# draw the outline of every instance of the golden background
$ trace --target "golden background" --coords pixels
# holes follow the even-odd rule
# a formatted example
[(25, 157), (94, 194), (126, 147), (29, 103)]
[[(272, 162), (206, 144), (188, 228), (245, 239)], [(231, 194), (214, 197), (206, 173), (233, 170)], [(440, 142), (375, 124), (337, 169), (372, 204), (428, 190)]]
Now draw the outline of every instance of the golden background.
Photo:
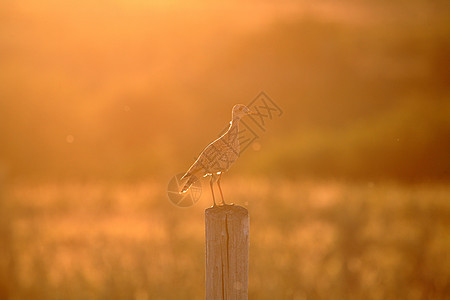
[(447, 1), (247, 1), (71, 1), (3, 0), (0, 9), (0, 299), (202, 299), (204, 295), (204, 244), (203, 211), (211, 202), (207, 185), (197, 206), (180, 210), (169, 203), (165, 189), (172, 175), (185, 172), (199, 152), (229, 123), (233, 104), (250, 102), (263, 90), (283, 109), (283, 115), (267, 123), (266, 131), (242, 155), (222, 181), (226, 199), (248, 208), (251, 216), (249, 293), (251, 299), (444, 299), (450, 292), (449, 238), (450, 116), (450, 21)]

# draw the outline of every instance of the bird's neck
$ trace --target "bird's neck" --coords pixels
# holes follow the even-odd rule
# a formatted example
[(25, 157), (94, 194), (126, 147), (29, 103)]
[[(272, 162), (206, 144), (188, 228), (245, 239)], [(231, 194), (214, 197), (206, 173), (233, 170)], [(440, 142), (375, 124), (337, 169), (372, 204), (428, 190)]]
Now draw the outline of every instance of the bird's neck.
[(230, 123), (229, 131), (231, 131), (233, 129), (238, 130), (239, 126), (239, 124), (240, 118), (236, 117), (235, 118), (234, 117)]
[(232, 118), (231, 122), (229, 123), (234, 124), (238, 125), (241, 118), (242, 117), (233, 115)]
[(239, 131), (239, 124), (240, 118), (234, 118), (230, 123), (230, 125), (227, 133), (230, 137), (231, 138), (231, 136), (235, 137), (231, 139), (237, 138)]

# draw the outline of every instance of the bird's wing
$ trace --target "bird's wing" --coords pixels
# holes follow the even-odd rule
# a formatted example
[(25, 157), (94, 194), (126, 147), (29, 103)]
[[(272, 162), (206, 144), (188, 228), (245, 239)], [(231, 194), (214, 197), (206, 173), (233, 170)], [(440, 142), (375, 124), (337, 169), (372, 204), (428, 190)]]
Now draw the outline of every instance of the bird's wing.
[(182, 177), (180, 180), (182, 180), (190, 176), (198, 174), (202, 169), (202, 167), (196, 161), (188, 170)]
[(217, 139), (206, 147), (200, 155), (197, 161), (198, 164), (208, 172), (215, 168), (218, 162), (218, 161), (223, 154), (222, 151), (223, 146), (223, 142), (219, 139)]
[(199, 156), (180, 180), (182, 180), (187, 177), (194, 175), (200, 175), (202, 176), (206, 174), (206, 168), (204, 154), (205, 152), (211, 144), (210, 144), (201, 152)]
[(200, 154), (197, 159), (181, 179), (181, 180), (189, 176), (194, 175), (199, 175), (203, 176), (207, 174), (208, 170), (215, 166), (220, 155), (224, 155), (220, 153), (222, 149), (227, 142), (224, 142), (223, 140), (229, 130), (223, 134), (223, 135), (212, 142), (207, 146), (204, 149)]
[(180, 180), (181, 181), (185, 179), (188, 179), (180, 192), (185, 193), (197, 179), (197, 176), (204, 176), (207, 172), (206, 168), (207, 168), (204, 163), (204, 156), (205, 150), (209, 147), (206, 147), (202, 152), (197, 159), (188, 170), (182, 177)]

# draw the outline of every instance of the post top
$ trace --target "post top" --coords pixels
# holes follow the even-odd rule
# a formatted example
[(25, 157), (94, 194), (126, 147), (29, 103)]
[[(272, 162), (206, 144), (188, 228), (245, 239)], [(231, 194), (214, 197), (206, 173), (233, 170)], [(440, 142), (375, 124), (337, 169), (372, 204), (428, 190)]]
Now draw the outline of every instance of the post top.
[(224, 206), (218, 206), (207, 208), (205, 211), (205, 215), (213, 217), (214, 216), (232, 215), (237, 216), (239, 215), (246, 216), (248, 215), (248, 210), (245, 208), (241, 206), (235, 205), (228, 205)]

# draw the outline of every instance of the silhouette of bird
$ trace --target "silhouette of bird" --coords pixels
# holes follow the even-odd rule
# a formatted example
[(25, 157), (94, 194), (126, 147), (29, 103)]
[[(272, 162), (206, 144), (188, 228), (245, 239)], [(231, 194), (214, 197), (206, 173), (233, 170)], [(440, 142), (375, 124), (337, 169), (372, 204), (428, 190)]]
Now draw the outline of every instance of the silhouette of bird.
[(241, 118), (247, 115), (257, 113), (250, 111), (249, 108), (241, 104), (236, 104), (232, 110), (232, 118), (228, 130), (222, 135), (207, 146), (201, 153), (197, 159), (181, 179), (181, 181), (187, 179), (187, 181), (180, 192), (181, 193), (186, 193), (199, 176), (205, 177), (210, 175), (210, 185), (213, 201), (213, 206), (216, 206), (213, 184), (217, 183), (220, 193), (222, 201), (222, 205), (227, 205), (224, 200), (220, 184), (222, 174), (227, 171), (239, 156), (240, 152), (239, 137), (239, 122)]

